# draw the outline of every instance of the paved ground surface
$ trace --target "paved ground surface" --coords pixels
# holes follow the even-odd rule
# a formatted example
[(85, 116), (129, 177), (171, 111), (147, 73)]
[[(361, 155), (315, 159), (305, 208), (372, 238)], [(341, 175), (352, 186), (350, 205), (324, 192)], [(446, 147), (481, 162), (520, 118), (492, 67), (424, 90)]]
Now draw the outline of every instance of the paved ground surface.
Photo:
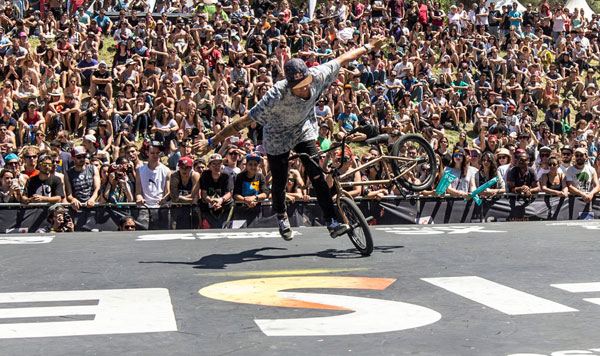
[[(322, 228), (297, 228), (298, 234), (292, 242), (282, 241), (274, 230), (108, 233), (92, 233), (63, 235), (0, 235), (0, 355), (462, 355), (600, 355), (600, 287), (600, 225), (582, 222), (377, 227), (373, 229), (376, 247), (372, 257), (360, 258), (346, 238), (329, 239)], [(578, 353), (559, 352), (566, 350), (582, 350)]]

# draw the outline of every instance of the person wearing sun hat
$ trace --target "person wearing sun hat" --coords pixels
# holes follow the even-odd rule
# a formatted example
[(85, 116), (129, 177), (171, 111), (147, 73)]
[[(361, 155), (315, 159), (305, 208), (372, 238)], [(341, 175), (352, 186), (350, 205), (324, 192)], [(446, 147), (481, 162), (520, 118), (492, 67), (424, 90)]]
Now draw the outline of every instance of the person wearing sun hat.
[[(372, 37), (369, 43), (349, 51), (336, 58), (318, 66), (314, 66), (309, 69), (301, 59), (293, 58), (284, 63), (285, 79), (278, 81), (244, 117), (227, 126), (212, 138), (200, 143), (199, 152), (206, 152), (235, 133), (255, 122), (263, 127), (263, 144), (266, 150), (273, 181), (272, 188), (273, 210), (277, 213), (280, 235), (286, 240), (292, 240), (292, 229), (286, 213), (285, 194), (285, 187), (287, 180), (289, 154), (292, 149), (297, 153), (317, 154), (316, 140), (318, 133), (318, 122), (315, 116), (315, 104), (321, 95), (337, 78), (341, 67), (353, 60), (372, 51), (378, 51), (387, 39), (383, 36)], [(334, 238), (347, 232), (348, 226), (337, 222), (335, 210), (330, 192), (322, 172), (315, 163), (303, 158), (303, 163), (315, 189), (319, 204), (323, 212), (330, 235)]]

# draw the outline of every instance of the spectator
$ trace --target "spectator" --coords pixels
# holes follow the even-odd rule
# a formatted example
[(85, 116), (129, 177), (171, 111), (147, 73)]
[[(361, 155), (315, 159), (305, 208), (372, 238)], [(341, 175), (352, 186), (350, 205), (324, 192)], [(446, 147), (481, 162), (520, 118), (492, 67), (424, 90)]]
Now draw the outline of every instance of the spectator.
[(592, 201), (596, 193), (600, 192), (600, 187), (596, 171), (589, 165), (587, 163), (588, 154), (586, 149), (580, 147), (576, 149), (574, 154), (575, 160), (574, 164), (567, 169), (566, 176), (566, 180), (568, 187), (570, 193), (580, 197), (587, 203)]
[(25, 187), (25, 191), (21, 197), (21, 202), (25, 204), (32, 203), (60, 203), (65, 197), (63, 183), (60, 178), (56, 177), (52, 172), (53, 166), (53, 158), (49, 155), (46, 154), (39, 157), (37, 166), (39, 169), (39, 173), (29, 179)]
[(5, 203), (16, 203), (20, 202), (21, 198), (21, 188), (18, 181), (18, 178), (15, 178), (15, 175), (13, 171), (9, 169), (2, 169), (0, 172), (0, 202)]
[(233, 188), (233, 196), (236, 202), (240, 202), (247, 208), (252, 208), (258, 205), (260, 201), (265, 200), (267, 197), (268, 192), (265, 178), (259, 170), (259, 165), (262, 165), (263, 159), (256, 153), (250, 153), (246, 155), (246, 169), (236, 176)]
[(541, 179), (541, 190), (545, 193), (550, 195), (554, 195), (565, 198), (568, 197), (568, 186), (566, 180), (566, 174), (559, 169), (559, 162), (557, 156), (551, 155), (548, 160), (549, 171), (542, 174)]
[(137, 169), (136, 180), (136, 203), (139, 205), (145, 205), (152, 208), (160, 207), (168, 201), (170, 184), (169, 169), (161, 163), (160, 158), (162, 153), (161, 150), (162, 143), (153, 141), (148, 150), (148, 162)]
[(100, 188), (100, 174), (96, 167), (86, 162), (87, 155), (86, 150), (83, 146), (75, 146), (71, 152), (71, 156), (75, 165), (67, 171), (65, 182), (67, 200), (71, 205), (74, 210), (78, 210), (83, 206), (90, 208), (94, 207)]
[(99, 202), (104, 203), (114, 204), (126, 202), (134, 202), (135, 200), (130, 186), (127, 181), (126, 169), (121, 165), (115, 164), (111, 164), (108, 169), (108, 179), (107, 183), (100, 192)]
[(515, 155), (516, 165), (508, 172), (507, 181), (507, 191), (513, 193), (529, 198), (534, 194), (539, 192), (541, 189), (537, 178), (537, 174), (533, 168), (528, 166), (530, 161), (527, 153), (520, 149)]
[(39, 149), (34, 146), (28, 146), (23, 149), (22, 154), (24, 161), (24, 169), (22, 173), (26, 175), (30, 178), (36, 176), (39, 172), (36, 167), (39, 153)]
[(171, 201), (178, 203), (198, 203), (199, 187), (200, 173), (196, 172), (192, 170), (193, 164), (193, 159), (187, 156), (183, 156), (178, 161), (178, 170), (172, 173), (170, 179), (170, 193)]
[(223, 159), (221, 155), (217, 154), (210, 155), (208, 169), (203, 172), (200, 179), (200, 184), (201, 198), (200, 207), (204, 218), (208, 220), (210, 216), (217, 218), (218, 223), (212, 222), (211, 227), (221, 228), (223, 223), (222, 218), (228, 216), (233, 202), (232, 196), (233, 184), (228, 174), (223, 172)]
[(448, 188), (446, 192), (451, 195), (467, 199), (470, 193), (475, 190), (476, 186), (475, 175), (469, 168), (466, 157), (466, 151), (460, 147), (454, 149), (453, 160), (448, 169), (449, 172), (456, 177)]

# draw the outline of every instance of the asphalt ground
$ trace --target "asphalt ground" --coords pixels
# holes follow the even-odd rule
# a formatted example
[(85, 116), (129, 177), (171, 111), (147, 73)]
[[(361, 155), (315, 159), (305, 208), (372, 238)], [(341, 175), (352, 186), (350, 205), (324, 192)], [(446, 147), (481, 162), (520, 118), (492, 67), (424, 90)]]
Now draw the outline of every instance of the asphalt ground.
[(323, 228), (298, 228), (292, 242), (283, 241), (274, 229), (166, 231), (123, 233), (81, 233), (46, 235), (0, 235), (0, 355), (445, 355), (600, 355), (600, 222), (540, 222), (536, 223), (491, 223), (485, 224), (372, 227), (376, 247), (371, 257), (360, 257), (347, 238), (330, 239)]

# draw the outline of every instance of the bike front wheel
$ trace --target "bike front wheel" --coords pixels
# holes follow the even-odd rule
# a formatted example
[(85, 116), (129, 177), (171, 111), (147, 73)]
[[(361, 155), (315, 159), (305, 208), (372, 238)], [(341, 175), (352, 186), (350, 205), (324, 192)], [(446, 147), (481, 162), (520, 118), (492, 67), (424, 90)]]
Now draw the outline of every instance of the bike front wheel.
[(363, 256), (369, 256), (373, 250), (373, 241), (369, 226), (361, 210), (351, 198), (345, 197), (340, 197), (340, 213), (344, 215), (348, 221), (350, 229), (347, 233), (350, 239), (353, 244)]
[(437, 172), (437, 166), (435, 154), (430, 144), (421, 136), (414, 134), (409, 134), (403, 136), (394, 143), (392, 150), (392, 156), (400, 157), (403, 159), (393, 160), (392, 165), (392, 169), (399, 182), (402, 186), (410, 191), (416, 192), (428, 189), (434, 182)]

